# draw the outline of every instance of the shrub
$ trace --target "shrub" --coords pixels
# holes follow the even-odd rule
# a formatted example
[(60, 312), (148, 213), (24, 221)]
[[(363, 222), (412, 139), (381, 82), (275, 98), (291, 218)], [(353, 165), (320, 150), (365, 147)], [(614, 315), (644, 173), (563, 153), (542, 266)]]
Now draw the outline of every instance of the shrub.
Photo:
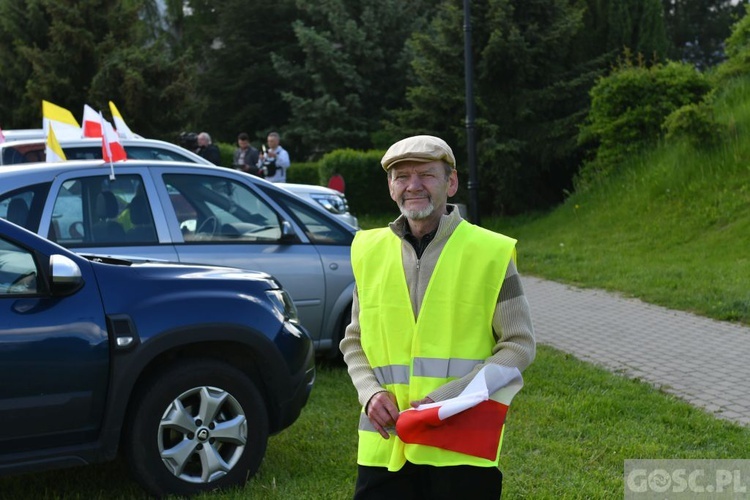
[(224, 143), (216, 143), (219, 149), (220, 153), (221, 162), (221, 166), (232, 168), (233, 166), (233, 156), (234, 150), (238, 147), (234, 144)]
[(320, 167), (318, 162), (292, 162), (290, 167), (287, 171), (287, 182), (291, 183), (320, 185), (325, 185), (321, 182), (321, 178), (319, 170)]
[[(725, 53), (727, 57), (726, 61), (719, 65), (716, 72), (717, 80), (721, 82), (737, 77), (750, 74), (750, 15), (745, 14), (733, 27), (731, 34), (725, 44)], [(746, 5), (746, 12), (750, 14), (750, 5)]]
[(334, 172), (341, 174), (344, 178), (346, 186), (346, 196), (352, 213), (363, 215), (382, 214), (394, 211), (394, 205), (388, 192), (386, 176), (379, 162), (385, 151), (372, 150), (363, 152), (350, 149), (342, 149), (328, 153), (321, 159), (319, 173), (327, 186), (327, 181)]
[(591, 90), (591, 109), (579, 136), (579, 143), (597, 143), (595, 157), (582, 166), (577, 182), (579, 186), (600, 176), (606, 176), (617, 168), (625, 158), (656, 142), (663, 133), (662, 125), (666, 117), (683, 106), (700, 102), (711, 90), (711, 84), (707, 77), (695, 70), (692, 65), (673, 62), (646, 67), (642, 64), (637, 65), (628, 62), (606, 77), (601, 78)]
[(685, 140), (697, 149), (715, 145), (719, 142), (721, 135), (721, 126), (714, 120), (712, 107), (705, 102), (698, 104), (691, 104), (683, 106), (666, 117), (663, 126), (666, 140)]

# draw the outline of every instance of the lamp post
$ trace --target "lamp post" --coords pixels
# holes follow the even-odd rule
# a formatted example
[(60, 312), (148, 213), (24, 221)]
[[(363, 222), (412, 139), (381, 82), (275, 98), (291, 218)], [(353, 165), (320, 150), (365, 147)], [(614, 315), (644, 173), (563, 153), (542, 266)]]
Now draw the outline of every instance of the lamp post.
[(467, 147), (469, 174), (468, 188), (469, 192), (469, 220), (476, 225), (480, 225), (480, 221), (478, 201), (478, 191), (479, 185), (476, 161), (476, 149), (474, 119), (475, 111), (474, 107), (473, 86), (473, 65), (472, 46), (471, 9), (470, 0), (463, 0), (464, 20), (464, 29), (465, 75), (466, 124), (467, 139), (466, 141)]

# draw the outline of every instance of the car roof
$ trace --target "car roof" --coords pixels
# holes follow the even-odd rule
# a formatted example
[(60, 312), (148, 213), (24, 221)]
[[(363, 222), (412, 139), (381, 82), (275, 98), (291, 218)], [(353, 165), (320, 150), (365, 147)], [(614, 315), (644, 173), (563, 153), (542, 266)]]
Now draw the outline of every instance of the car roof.
[[(27, 178), (32, 179), (36, 177), (50, 180), (58, 175), (71, 171), (89, 168), (104, 167), (110, 168), (111, 164), (116, 174), (118, 170), (126, 170), (136, 167), (146, 167), (150, 168), (168, 166), (204, 170), (204, 169), (213, 170), (225, 173), (230, 172), (243, 173), (211, 164), (199, 164), (190, 162), (154, 160), (128, 160), (112, 164), (99, 159), (92, 160), (71, 160), (59, 162), (47, 162), (12, 164), (6, 165), (0, 168), (0, 177)], [(267, 184), (273, 184), (258, 177), (250, 176)]]

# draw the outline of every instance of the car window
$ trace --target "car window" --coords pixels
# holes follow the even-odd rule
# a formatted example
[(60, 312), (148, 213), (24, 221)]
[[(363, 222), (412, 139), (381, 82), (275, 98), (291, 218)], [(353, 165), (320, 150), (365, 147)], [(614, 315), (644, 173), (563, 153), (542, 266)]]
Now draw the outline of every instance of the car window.
[[(128, 159), (168, 161), (183, 161), (194, 163), (196, 162), (185, 155), (155, 146), (150, 145), (146, 146), (136, 146), (131, 145), (124, 146)], [(69, 146), (63, 148), (68, 160), (81, 160), (102, 159), (102, 150), (100, 145), (98, 146)]]
[(33, 294), (37, 292), (37, 268), (32, 254), (28, 251), (0, 237), (0, 298), (9, 296)]
[(144, 190), (140, 175), (119, 175), (113, 180), (106, 176), (96, 176), (71, 179), (64, 182), (56, 197), (53, 212), (53, 223), (57, 224), (59, 230), (57, 241), (66, 247), (87, 246), (99, 246), (156, 244), (158, 240), (149, 203)]
[(45, 143), (36, 143), (34, 144), (7, 144), (2, 149), (2, 164), (16, 164), (34, 162), (43, 162), (45, 159)]
[(311, 207), (304, 202), (286, 194), (282, 194), (272, 193), (276, 200), (284, 206), (294, 216), (298, 223), (303, 229), (310, 240), (317, 244), (325, 244), (348, 245), (352, 242), (354, 236), (350, 232), (343, 229), (335, 221)]
[(177, 217), (185, 243), (211, 241), (220, 242), (277, 241), (281, 236), (281, 224), (278, 216), (271, 207), (254, 192), (239, 181), (215, 176), (183, 174), (164, 174), (164, 181)]
[(4, 194), (0, 199), (0, 217), (32, 231), (36, 232), (39, 222), (50, 183), (44, 183), (26, 187)]
[(151, 146), (127, 146), (125, 147), (128, 158), (133, 159), (168, 161), (183, 161), (192, 163), (196, 163), (193, 160), (182, 154), (157, 147)]

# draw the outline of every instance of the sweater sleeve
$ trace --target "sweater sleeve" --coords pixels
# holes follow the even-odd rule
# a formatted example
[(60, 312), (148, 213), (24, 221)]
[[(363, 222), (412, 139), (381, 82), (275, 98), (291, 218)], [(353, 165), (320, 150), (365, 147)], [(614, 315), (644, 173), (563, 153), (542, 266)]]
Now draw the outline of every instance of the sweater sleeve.
[(533, 328), (528, 301), (524, 293), (520, 277), (513, 260), (511, 260), (506, 271), (493, 318), (493, 328), (497, 341), (493, 349), (493, 354), (482, 363), (478, 364), (472, 371), (463, 377), (448, 383), (426, 395), (435, 401), (441, 401), (458, 396), (484, 365), (491, 363), (511, 367), (515, 367), (522, 371), (533, 361), (536, 351)]
[(353, 297), (351, 322), (346, 329), (344, 337), (340, 343), (340, 348), (352, 382), (358, 394), (358, 400), (362, 406), (366, 406), (372, 396), (379, 392), (386, 391), (379, 383), (361, 345), (361, 331), (359, 321), (358, 293), (355, 285)]

